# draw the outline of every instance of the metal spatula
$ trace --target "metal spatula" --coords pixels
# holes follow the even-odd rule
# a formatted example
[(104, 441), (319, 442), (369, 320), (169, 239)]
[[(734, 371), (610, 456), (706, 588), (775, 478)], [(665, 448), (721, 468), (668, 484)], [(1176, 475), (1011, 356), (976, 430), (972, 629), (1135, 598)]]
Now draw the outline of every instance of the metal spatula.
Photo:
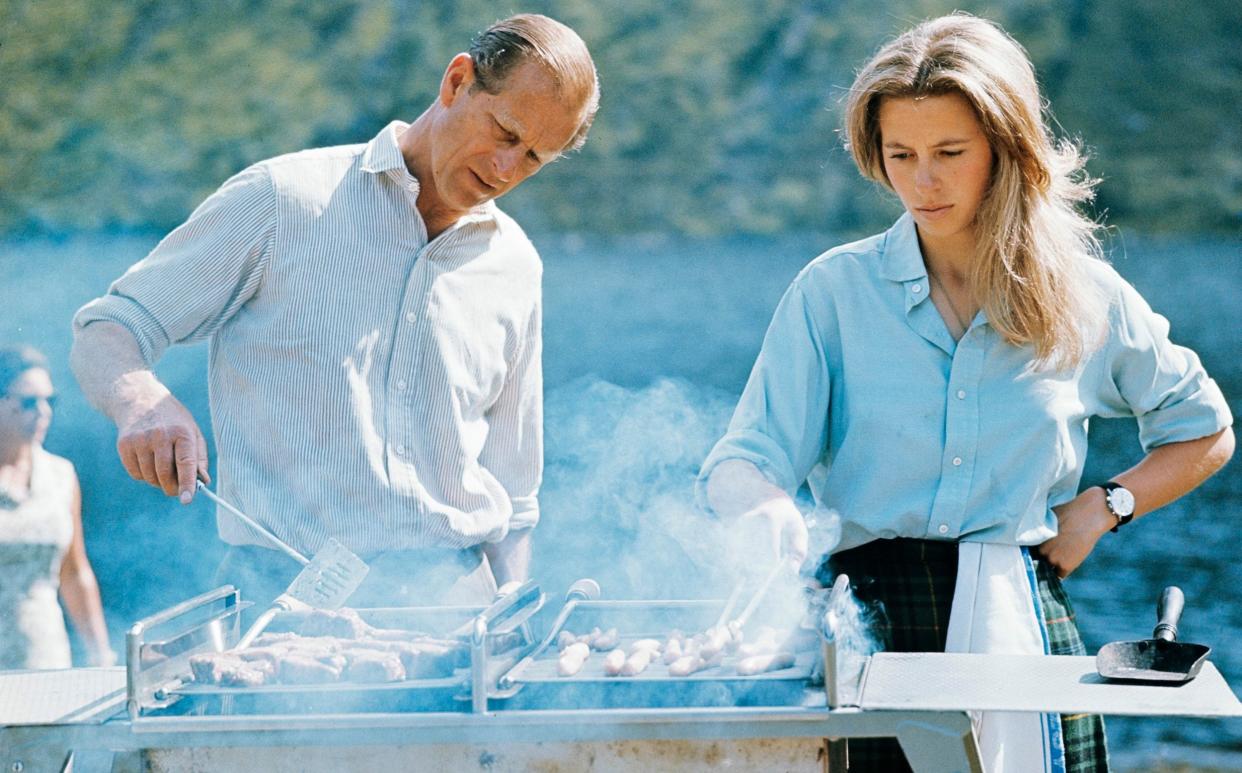
[(332, 610), (340, 608), (362, 582), (369, 571), (368, 565), (337, 540), (331, 539), (309, 560), (252, 519), (208, 489), (202, 481), (198, 481), (198, 489), (211, 499), (265, 538), (273, 545), (304, 567), (279, 598), (314, 608)]

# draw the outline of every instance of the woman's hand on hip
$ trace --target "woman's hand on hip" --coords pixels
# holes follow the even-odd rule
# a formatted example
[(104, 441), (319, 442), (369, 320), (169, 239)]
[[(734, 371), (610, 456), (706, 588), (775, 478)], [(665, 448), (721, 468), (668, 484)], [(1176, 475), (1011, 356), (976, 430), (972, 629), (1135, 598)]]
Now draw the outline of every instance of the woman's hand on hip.
[(1092, 551), (1098, 540), (1116, 524), (1116, 519), (1107, 508), (1103, 488), (1093, 487), (1082, 492), (1072, 500), (1053, 509), (1058, 519), (1058, 534), (1038, 547), (1038, 552), (1053, 568), (1059, 577), (1066, 578), (1081, 565)]

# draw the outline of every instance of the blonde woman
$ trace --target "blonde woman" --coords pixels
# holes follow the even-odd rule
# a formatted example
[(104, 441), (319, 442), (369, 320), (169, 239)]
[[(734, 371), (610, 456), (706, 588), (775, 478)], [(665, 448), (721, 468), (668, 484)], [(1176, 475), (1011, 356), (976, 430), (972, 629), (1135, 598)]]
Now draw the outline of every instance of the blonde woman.
[[(1060, 580), (1078, 568), (1101, 538), (1125, 539), (1129, 523), (1191, 490), (1230, 459), (1234, 444), (1228, 406), (1194, 353), (1169, 341), (1167, 324), (1099, 255), (1094, 224), (1075, 207), (1092, 196), (1076, 147), (1052, 137), (1033, 69), (1022, 47), (992, 23), (961, 13), (922, 23), (883, 47), (860, 71), (846, 102), (847, 143), (860, 171), (896, 194), (906, 212), (887, 232), (828, 251), (802, 270), (781, 301), (729, 428), (705, 462), (699, 479), (701, 500), (723, 518), (762, 537), (769, 557), (806, 555), (807, 530), (791, 496), (805, 481), (819, 505), (841, 514), (843, 539), (820, 570), (825, 579), (846, 571), (859, 597), (885, 605), (885, 644), (890, 650), (1086, 654)], [(982, 716), (976, 731), (988, 770), (1105, 770), (1108, 760), (1100, 718), (996, 714)], [(1081, 481), (1091, 416), (1135, 416), (1146, 456), (1104, 481)], [(900, 770), (905, 763), (894, 741), (850, 743), (851, 770)]]

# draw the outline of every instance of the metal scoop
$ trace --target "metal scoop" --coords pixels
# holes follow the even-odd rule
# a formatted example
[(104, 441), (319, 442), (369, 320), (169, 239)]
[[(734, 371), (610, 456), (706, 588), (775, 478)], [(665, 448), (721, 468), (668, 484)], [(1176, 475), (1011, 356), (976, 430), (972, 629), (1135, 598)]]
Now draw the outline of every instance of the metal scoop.
[(1107, 679), (1147, 682), (1183, 683), (1197, 676), (1210, 648), (1204, 645), (1177, 642), (1177, 624), (1184, 607), (1184, 596), (1179, 587), (1169, 586), (1163, 590), (1157, 606), (1158, 621), (1151, 640), (1109, 643), (1100, 649), (1096, 657), (1097, 672)]
[(333, 610), (341, 607), (362, 582), (369, 571), (367, 564), (337, 540), (330, 538), (325, 545), (309, 560), (252, 519), (208, 489), (201, 480), (196, 485), (205, 495), (260, 534), (273, 545), (304, 567), (277, 600), (287, 599), (295, 603), (315, 608)]

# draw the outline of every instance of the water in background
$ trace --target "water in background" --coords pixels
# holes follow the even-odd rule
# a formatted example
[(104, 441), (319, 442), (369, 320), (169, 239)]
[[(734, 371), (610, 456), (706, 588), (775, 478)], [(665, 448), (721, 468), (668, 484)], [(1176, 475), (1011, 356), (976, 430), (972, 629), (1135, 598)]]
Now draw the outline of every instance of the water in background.
[[(535, 238), (545, 258), (545, 346), (547, 467), (536, 550), (536, 576), (553, 597), (582, 575), (597, 578), (610, 598), (724, 595), (732, 546), (694, 508), (689, 492), (698, 464), (722, 430), (749, 371), (775, 303), (797, 270), (833, 241), (814, 237), (698, 242), (638, 237), (612, 241), (572, 238)], [(116, 458), (114, 430), (78, 395), (67, 366), (72, 312), (154, 245), (155, 237), (136, 236), (0, 244), (0, 341), (32, 343), (48, 353), (62, 397), (47, 446), (74, 461), (82, 479), (87, 546), (100, 581), (114, 647), (120, 649), (124, 628), (139, 618), (212, 586), (212, 575), (221, 551), (206, 502), (182, 507), (128, 478)], [(1147, 638), (1155, 621), (1154, 602), (1164, 584), (1179, 584), (1188, 596), (1181, 637), (1214, 646), (1213, 659), (1232, 685), (1242, 684), (1242, 572), (1235, 561), (1242, 486), (1237, 458), (1202, 488), (1149, 520), (1103, 539), (1089, 560), (1067, 583), (1090, 651), (1111, 640)], [(1242, 241), (1153, 240), (1117, 234), (1112, 245), (1113, 263), (1170, 322), (1174, 339), (1195, 349), (1224, 390), (1236, 415), (1242, 412), (1242, 367), (1236, 321), (1242, 308)], [(1118, 717), (1107, 719), (1117, 769), (1148, 769), (1161, 761), (1242, 770), (1242, 728), (1239, 723)], [(1141, 455), (1132, 421), (1095, 422), (1086, 480), (1102, 479), (1133, 464)], [(205, 347), (173, 350), (159, 366), (158, 373), (206, 428)]]

